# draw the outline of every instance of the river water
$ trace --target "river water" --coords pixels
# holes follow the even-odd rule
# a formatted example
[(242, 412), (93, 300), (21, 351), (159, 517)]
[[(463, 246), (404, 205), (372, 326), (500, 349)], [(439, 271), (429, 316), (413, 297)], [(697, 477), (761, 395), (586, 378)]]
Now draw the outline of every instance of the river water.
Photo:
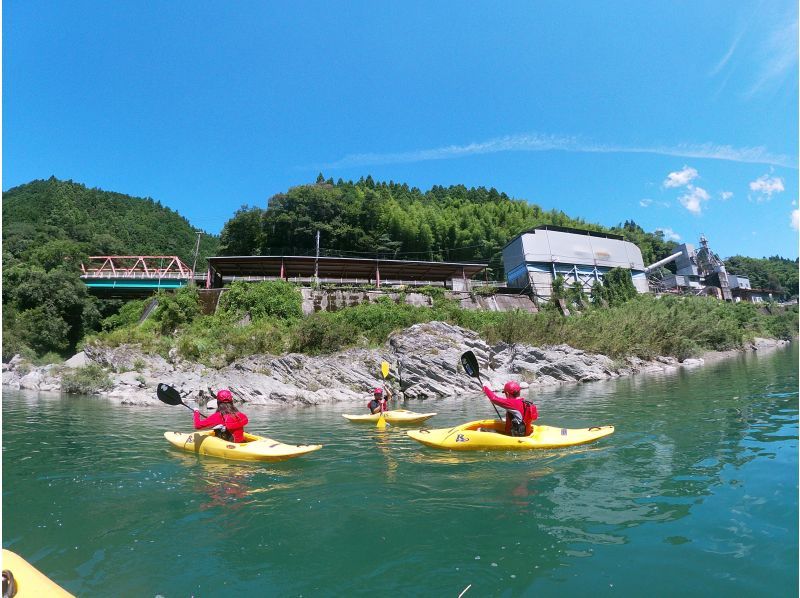
[[(320, 442), (323, 450), (288, 462), (260, 465), (197, 457), (170, 447), (162, 437), (164, 429), (189, 430), (191, 414), (181, 407), (130, 408), (96, 398), (3, 391), (2, 404), (2, 546), (18, 552), (71, 592), (88, 596), (212, 596), (237, 593), (259, 596), (343, 596), (347, 595), (454, 596), (527, 596), (575, 595), (618, 596), (781, 596), (798, 595), (798, 354), (796, 345), (764, 355), (744, 355), (692, 370), (553, 389), (535, 395), (542, 423), (566, 427), (615, 424), (616, 433), (588, 446), (523, 454), (442, 452), (416, 444), (397, 425), (385, 431), (345, 421), (339, 413), (363, 411), (364, 405), (247, 409), (251, 431), (292, 443)], [(428, 427), (445, 427), (495, 414), (487, 400), (478, 395), (408, 403), (408, 409), (439, 412)]]

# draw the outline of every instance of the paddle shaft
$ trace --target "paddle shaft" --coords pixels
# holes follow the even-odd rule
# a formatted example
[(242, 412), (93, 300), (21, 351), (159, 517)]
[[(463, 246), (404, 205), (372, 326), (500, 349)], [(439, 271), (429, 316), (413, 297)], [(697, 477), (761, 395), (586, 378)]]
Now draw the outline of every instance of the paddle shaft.
[[(480, 375), (479, 365), (477, 359), (472, 351), (468, 351), (462, 355), (462, 363), (464, 366), (469, 365), (474, 372), (474, 377), (476, 377), (482, 391), (485, 385)], [(490, 402), (494, 409), (499, 419), (503, 419), (494, 403), (490, 399)], [(472, 373), (465, 367), (465, 371), (472, 377)]]
[(389, 366), (388, 362), (384, 361), (381, 364), (381, 372), (383, 379), (382, 389), (384, 398), (381, 407), (379, 418), (376, 424), (376, 427), (380, 428), (384, 428), (389, 424), (386, 422), (384, 414), (386, 410), (388, 400), (385, 398), (387, 394), (386, 389), (386, 378), (389, 373)]
[[(490, 403), (493, 407), (498, 416), (498, 418), (503, 419), (497, 408), (497, 407), (490, 399)], [(482, 392), (485, 385), (480, 377), (480, 375), (478, 372), (478, 380), (481, 387)]]

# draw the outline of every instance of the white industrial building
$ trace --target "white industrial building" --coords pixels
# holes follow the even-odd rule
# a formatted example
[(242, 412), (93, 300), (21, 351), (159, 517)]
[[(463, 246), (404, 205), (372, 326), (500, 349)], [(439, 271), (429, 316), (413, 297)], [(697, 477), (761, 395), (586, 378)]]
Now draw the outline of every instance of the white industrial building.
[(548, 225), (544, 225), (521, 233), (504, 246), (502, 254), (508, 287), (525, 289), (541, 299), (548, 300), (552, 294), (552, 283), (559, 274), (565, 278), (565, 288), (579, 281), (587, 294), (596, 281), (602, 281), (604, 274), (614, 268), (625, 268), (631, 271), (633, 283), (638, 292), (646, 293), (649, 289), (641, 251), (635, 244), (624, 240), (622, 236), (606, 233)]

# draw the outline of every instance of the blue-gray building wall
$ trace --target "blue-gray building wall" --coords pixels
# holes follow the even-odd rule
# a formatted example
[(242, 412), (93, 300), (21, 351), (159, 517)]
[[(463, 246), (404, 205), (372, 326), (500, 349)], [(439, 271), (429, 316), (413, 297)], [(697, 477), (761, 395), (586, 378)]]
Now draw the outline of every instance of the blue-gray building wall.
[(503, 248), (503, 259), (508, 287), (523, 288), (530, 287), (534, 294), (548, 300), (552, 293), (552, 282), (559, 274), (563, 276), (568, 287), (576, 281), (580, 282), (586, 292), (612, 268), (620, 267), (630, 269), (634, 285), (640, 293), (649, 291), (641, 253), (637, 246), (624, 240), (605, 236), (559, 230), (536, 229), (519, 235)]

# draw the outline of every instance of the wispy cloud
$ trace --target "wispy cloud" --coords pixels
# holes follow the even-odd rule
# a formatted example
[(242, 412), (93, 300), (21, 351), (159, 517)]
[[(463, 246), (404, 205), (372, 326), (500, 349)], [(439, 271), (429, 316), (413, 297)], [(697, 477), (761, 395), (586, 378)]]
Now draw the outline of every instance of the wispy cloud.
[(771, 199), (773, 194), (785, 191), (782, 178), (778, 177), (772, 177), (766, 174), (749, 183), (750, 190), (757, 194), (748, 198), (760, 203)]
[(707, 201), (710, 199), (709, 193), (702, 188), (693, 186), (693, 185), (687, 185), (687, 192), (678, 198), (679, 202), (690, 212), (697, 215), (701, 214), (702, 210), (702, 202)]
[(798, 59), (798, 22), (795, 18), (793, 21), (783, 23), (769, 34), (763, 41), (757, 57), (761, 66), (757, 78), (745, 95), (752, 96), (766, 88), (773, 87), (782, 83), (789, 76), (796, 75)]
[(682, 170), (669, 173), (662, 185), (666, 188), (674, 188), (686, 186), (693, 180), (698, 177), (698, 172), (696, 169), (686, 166), (684, 166)]
[(639, 200), (639, 205), (644, 208), (647, 208), (651, 206), (656, 206), (658, 207), (669, 208), (671, 203), (667, 202), (654, 200), (650, 198), (643, 198)]
[(732, 57), (738, 46), (745, 31), (741, 31), (734, 39), (730, 46), (728, 50), (718, 63), (713, 67), (709, 73), (710, 76), (713, 76), (720, 72), (726, 65)]
[(798, 22), (794, 8), (789, 11), (774, 10), (775, 3), (763, 3), (752, 5), (741, 16), (742, 25), (720, 59), (708, 72), (709, 77), (722, 77), (722, 82), (717, 94), (724, 89), (732, 75), (736, 74), (741, 80), (743, 97), (748, 100), (763, 92), (774, 91), (792, 77), (796, 77), (798, 58)]
[(721, 193), (720, 191), (720, 198), (722, 201), (726, 201), (732, 198), (734, 194), (733, 193), (733, 192), (726, 191), (722, 191)]
[(324, 169), (331, 169), (386, 164), (411, 163), (426, 161), (454, 159), (477, 155), (505, 152), (518, 152), (559, 151), (583, 153), (616, 153), (651, 154), (691, 158), (709, 159), (747, 163), (756, 163), (793, 168), (797, 168), (797, 161), (794, 157), (770, 153), (764, 146), (739, 148), (713, 143), (645, 146), (604, 144), (569, 136), (534, 134), (517, 134), (461, 145), (450, 145), (433, 148), (412, 150), (403, 152), (350, 154), (332, 162), (318, 166)]
[(656, 228), (656, 231), (661, 231), (664, 236), (665, 240), (681, 241), (681, 236), (670, 228)]
[(791, 212), (791, 227), (795, 230), (800, 230), (800, 210), (796, 209)]

